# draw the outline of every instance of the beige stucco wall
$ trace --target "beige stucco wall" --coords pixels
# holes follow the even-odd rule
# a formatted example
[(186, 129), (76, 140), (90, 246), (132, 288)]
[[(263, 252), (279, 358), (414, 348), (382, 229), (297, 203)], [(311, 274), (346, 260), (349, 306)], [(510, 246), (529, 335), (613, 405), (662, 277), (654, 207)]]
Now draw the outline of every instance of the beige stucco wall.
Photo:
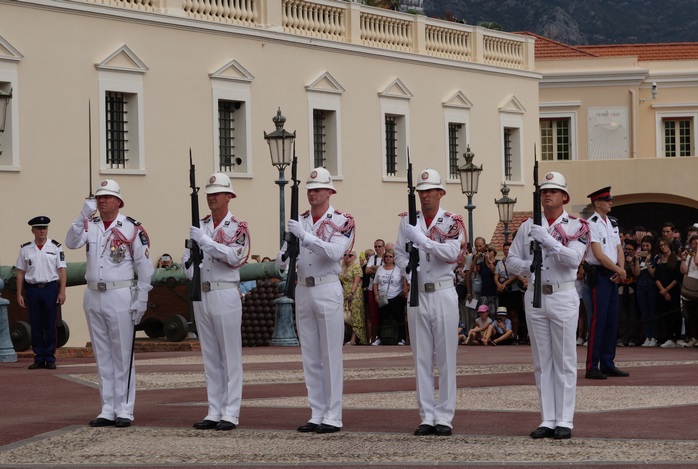
[[(273, 257), (278, 249), (278, 172), (270, 163), (263, 132), (275, 130), (271, 119), (280, 105), (287, 120), (285, 129), (296, 132), (301, 180), (310, 172), (307, 86), (327, 71), (347, 90), (341, 96), (342, 170), (332, 205), (355, 216), (357, 225), (357, 250), (368, 248), (376, 237), (395, 240), (399, 212), (407, 210), (405, 182), (384, 182), (381, 173), (380, 92), (398, 77), (414, 96), (409, 100), (410, 152), (416, 171), (430, 165), (446, 176), (447, 163), (443, 103), (460, 90), (471, 102), (469, 142), (476, 155), (475, 163), (484, 165), (474, 216), (476, 235), (490, 236), (499, 218), (493, 199), (501, 197), (502, 157), (499, 108), (515, 97), (522, 105), (524, 168), (531, 166), (532, 148), (537, 138), (538, 74), (423, 58), (353, 46), (351, 50), (310, 39), (294, 38), (280, 33), (255, 30), (252, 37), (242, 28), (220, 26), (215, 30), (201, 22), (177, 18), (177, 25), (149, 23), (151, 16), (104, 8), (91, 7), (87, 14), (0, 1), (0, 35), (24, 56), (17, 64), (20, 84), (14, 103), (19, 106), (20, 171), (0, 171), (0, 185), (3, 202), (0, 206), (0, 265), (13, 264), (20, 244), (31, 238), (27, 220), (40, 213), (52, 217), (50, 236), (61, 241), (88, 193), (88, 100), (92, 107), (93, 187), (104, 177), (115, 178), (121, 186), (126, 205), (122, 212), (142, 221), (151, 237), (153, 259), (166, 251), (179, 258), (189, 225), (188, 151), (192, 149), (201, 187), (214, 170), (211, 74), (234, 58), (255, 77), (251, 82), (252, 177), (232, 179), (238, 198), (231, 203), (231, 212), (250, 223), (253, 254)], [(146, 175), (98, 174), (98, 72), (94, 66), (125, 43), (148, 68), (143, 77)], [(81, 287), (70, 288), (63, 315), (73, 331), (68, 345), (83, 345), (87, 340), (81, 304)], [(517, 210), (530, 209), (530, 173), (525, 169), (525, 180), (511, 184), (511, 197), (518, 197)], [(442, 206), (467, 217), (459, 184), (449, 183)], [(67, 261), (84, 261), (84, 252), (67, 251)], [(205, 213), (205, 199), (200, 197), (201, 213)], [(102, 15), (116, 12), (121, 18)], [(301, 210), (308, 206), (302, 196)]]

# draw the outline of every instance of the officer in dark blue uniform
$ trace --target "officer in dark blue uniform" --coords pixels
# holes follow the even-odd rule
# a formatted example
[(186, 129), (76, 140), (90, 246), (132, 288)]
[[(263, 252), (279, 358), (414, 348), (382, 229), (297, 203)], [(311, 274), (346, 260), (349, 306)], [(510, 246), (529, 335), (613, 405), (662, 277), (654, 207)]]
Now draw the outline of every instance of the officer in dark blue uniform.
[(65, 303), (66, 273), (66, 263), (61, 244), (48, 238), (48, 226), (51, 220), (45, 216), (37, 216), (28, 221), (35, 239), (22, 245), (15, 265), (17, 272), (16, 279), (18, 304), (23, 308), (28, 308), (31, 330), (32, 348), (35, 355), (34, 362), (28, 369), (37, 369), (42, 368), (55, 369), (55, 353), (57, 338), (56, 324), (57, 320), (57, 305)]
[(593, 306), (589, 328), (589, 332), (585, 378), (590, 379), (605, 379), (609, 376), (626, 377), (629, 373), (619, 370), (614, 364), (619, 318), (619, 305), (618, 284), (626, 278), (624, 263), (625, 258), (620, 239), (617, 220), (606, 215), (611, 211), (612, 205), (611, 187), (605, 187), (588, 195), (595, 210), (594, 214), (588, 219), (591, 236), (591, 248), (587, 255), (585, 268), (587, 283), (591, 289)]

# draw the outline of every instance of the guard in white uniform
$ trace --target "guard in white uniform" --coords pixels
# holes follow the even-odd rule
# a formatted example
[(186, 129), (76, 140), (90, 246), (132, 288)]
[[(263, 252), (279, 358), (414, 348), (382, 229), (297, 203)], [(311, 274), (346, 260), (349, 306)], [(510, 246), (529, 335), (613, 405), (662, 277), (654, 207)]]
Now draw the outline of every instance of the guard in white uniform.
[[(458, 341), (456, 332), (459, 320), (458, 297), (456, 292), (454, 268), (459, 256), (464, 254), (462, 248), (468, 241), (461, 217), (444, 211), (440, 206), (440, 200), (446, 192), (442, 185), (440, 175), (434, 169), (426, 169), (421, 174), (416, 186), (422, 210), (417, 214), (417, 226), (410, 225), (404, 213), (399, 227), (395, 250), (397, 265), (404, 270), (409, 262), (409, 254), (406, 250), (407, 243), (412, 242), (419, 250), (419, 284), (409, 286), (419, 290), (419, 307), (407, 307), (410, 341), (416, 369), (416, 390), (421, 422), (414, 434), (419, 436), (435, 434), (445, 436), (452, 435), (452, 422), (456, 405), (456, 356)], [(435, 354), (439, 377), (438, 403), (434, 397), (434, 377), (433, 368)]]
[(57, 341), (57, 305), (63, 305), (66, 297), (65, 292), (67, 275), (64, 254), (60, 243), (48, 238), (48, 226), (51, 220), (45, 216), (37, 216), (28, 221), (35, 239), (22, 245), (15, 265), (16, 269), (17, 302), (21, 308), (28, 307), (31, 330), (31, 338), (32, 348), (35, 355), (34, 360), (28, 369), (37, 369), (41, 368), (56, 369), (55, 352)]
[[(233, 430), (239, 423), (243, 379), (241, 330), (242, 307), (239, 289), (239, 268), (246, 263), (249, 253), (250, 238), (246, 223), (235, 218), (228, 210), (229, 201), (236, 196), (229, 177), (222, 173), (215, 173), (210, 177), (205, 189), (207, 201), (211, 214), (202, 220), (199, 227), (190, 227), (190, 236), (201, 248), (203, 256), (200, 268), (201, 278), (201, 302), (192, 302), (204, 361), (208, 401), (208, 412), (204, 420), (193, 425), (197, 429)], [(186, 248), (181, 265), (186, 265), (192, 252)], [(192, 279), (193, 265), (186, 269), (187, 278)]]
[[(310, 420), (298, 428), (299, 432), (333, 433), (339, 431), (342, 426), (342, 409), (343, 375), (342, 348), (344, 336), (343, 301), (343, 292), (339, 279), (343, 254), (351, 250), (354, 242), (354, 221), (351, 215), (337, 211), (330, 204), (330, 196), (336, 192), (329, 173), (326, 169), (319, 167), (313, 170), (306, 182), (307, 196), (311, 209), (301, 215), (299, 220), (288, 220), (288, 231), (297, 237), (300, 243), (300, 253), (296, 262), (298, 281), (295, 292), (295, 303), (296, 320), (301, 348), (304, 374), (308, 395), (309, 405), (312, 411)], [(287, 265), (281, 259), (287, 248), (285, 243), (277, 257), (277, 262), (282, 269)]]
[[(135, 395), (135, 368), (133, 362), (134, 328), (141, 320), (147, 308), (148, 292), (152, 289), (151, 280), (154, 269), (149, 258), (149, 238), (141, 223), (118, 212), (124, 204), (119, 186), (115, 181), (107, 179), (101, 182), (94, 199), (87, 199), (79, 216), (74, 220), (67, 234), (65, 243), (68, 248), (75, 249), (86, 246), (86, 287), (83, 302), (98, 371), (102, 409), (100, 414), (90, 422), (90, 426), (97, 427), (109, 426), (128, 427), (133, 419)], [(137, 281), (134, 277), (134, 268), (137, 272)]]
[[(567, 439), (571, 437), (575, 404), (577, 372), (576, 363), (576, 330), (578, 321), (579, 299), (575, 286), (577, 270), (587, 249), (589, 228), (584, 220), (572, 217), (562, 207), (570, 199), (564, 176), (556, 171), (545, 174), (545, 181), (541, 184), (542, 226), (534, 225), (531, 218), (520, 226), (510, 249), (507, 264), (509, 272), (527, 277), (529, 287), (525, 294), (526, 320), (530, 339), (536, 384), (538, 388), (542, 419), (540, 426), (529, 435), (533, 438)], [(543, 256), (541, 273), (542, 291), (540, 309), (532, 306), (534, 277), (531, 271), (533, 240), (540, 242)]]

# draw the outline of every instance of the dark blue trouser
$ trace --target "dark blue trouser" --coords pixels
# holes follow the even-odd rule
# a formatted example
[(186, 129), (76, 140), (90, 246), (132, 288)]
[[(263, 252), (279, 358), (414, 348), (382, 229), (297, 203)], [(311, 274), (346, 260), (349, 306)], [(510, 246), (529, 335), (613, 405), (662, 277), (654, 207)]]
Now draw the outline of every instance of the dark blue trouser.
[(41, 289), (37, 285), (25, 284), (26, 299), (30, 322), (32, 347), (35, 357), (35, 362), (40, 362), (55, 363), (55, 352), (57, 340), (57, 332), (56, 328), (57, 316), (57, 308), (58, 286), (57, 282), (46, 283)]
[(592, 289), (592, 301), (593, 309), (590, 322), (586, 367), (587, 371), (594, 369), (608, 370), (615, 367), (614, 360), (618, 334), (619, 312), (619, 302), (618, 285), (610, 281), (611, 273), (599, 271), (597, 283)]

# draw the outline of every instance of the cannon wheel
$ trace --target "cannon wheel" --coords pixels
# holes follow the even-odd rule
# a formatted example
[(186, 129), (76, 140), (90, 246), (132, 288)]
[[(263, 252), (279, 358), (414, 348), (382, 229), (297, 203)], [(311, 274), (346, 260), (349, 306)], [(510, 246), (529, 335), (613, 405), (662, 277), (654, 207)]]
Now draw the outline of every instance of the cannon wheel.
[(59, 320), (57, 323), (57, 345), (56, 343), (57, 348), (63, 347), (68, 341), (70, 336), (70, 331), (68, 325), (65, 321)]
[(187, 336), (189, 327), (187, 319), (181, 315), (174, 315), (164, 320), (164, 334), (168, 341), (175, 342), (181, 341)]
[(146, 335), (150, 338), (158, 338), (164, 336), (164, 325), (163, 321), (157, 318), (153, 318), (152, 317), (143, 321), (142, 328)]
[(23, 321), (13, 322), (10, 328), (10, 332), (11, 338), (15, 351), (20, 352), (28, 350), (31, 345), (31, 328), (28, 322)]

